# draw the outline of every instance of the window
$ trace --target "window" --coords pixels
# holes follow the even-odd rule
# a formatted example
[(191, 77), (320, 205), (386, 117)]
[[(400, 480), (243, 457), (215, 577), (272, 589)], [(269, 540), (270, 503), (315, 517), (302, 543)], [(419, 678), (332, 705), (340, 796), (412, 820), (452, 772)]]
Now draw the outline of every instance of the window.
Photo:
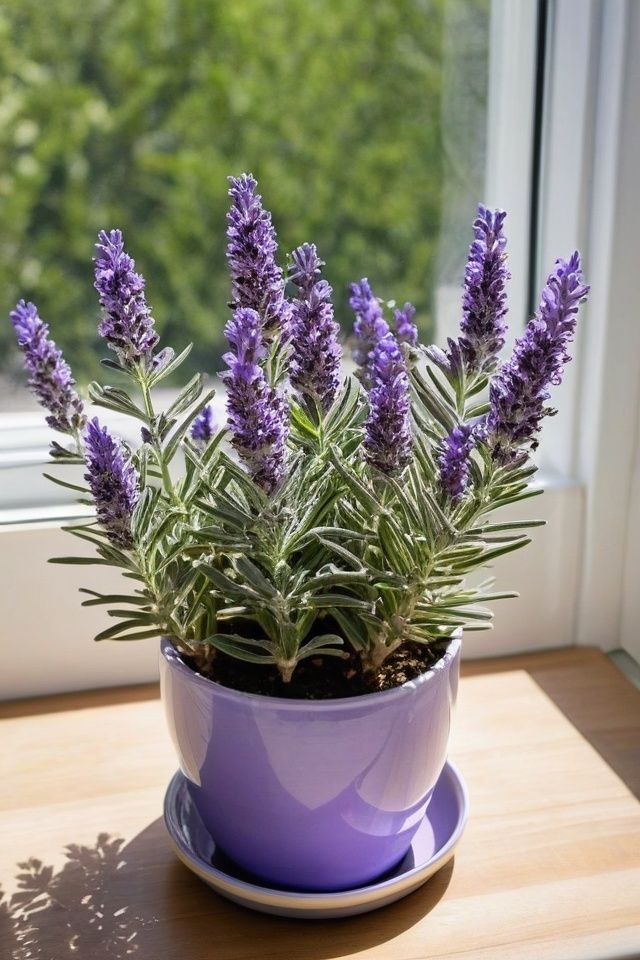
[[(8, 61), (3, 102), (1, 192), (10, 233), (0, 252), (0, 280), (8, 304), (20, 296), (37, 301), (81, 383), (93, 379), (101, 350), (96, 333), (97, 306), (92, 284), (91, 256), (98, 228), (119, 225), (149, 284), (149, 298), (164, 338), (177, 346), (194, 340), (191, 368), (215, 372), (222, 346), (228, 288), (224, 249), (227, 174), (251, 169), (274, 216), (282, 253), (311, 238), (323, 255), (343, 326), (349, 325), (347, 283), (368, 273), (380, 297), (414, 302), (426, 336), (432, 333), (436, 274), (458, 277), (476, 201), (483, 194), (490, 17), (486, 0), (399, 0), (370, 3), (366, 0), (254, 0), (127, 5), (111, 2), (79, 8), (73, 0), (52, 0), (45, 14), (38, 0), (17, 0), (5, 7), (3, 40)], [(10, 330), (3, 323), (0, 339), (3, 372), (0, 401), (4, 409), (26, 404)]]
[[(195, 339), (194, 368), (217, 371), (229, 290), (224, 259), (225, 176), (252, 168), (277, 227), (282, 254), (304, 239), (314, 240), (327, 263), (339, 319), (348, 328), (347, 282), (367, 274), (381, 297), (416, 303), (425, 336), (446, 337), (458, 324), (461, 280), (477, 200), (508, 209), (512, 337), (522, 328), (549, 259), (579, 243), (590, 253), (589, 184), (594, 162), (596, 126), (602, 123), (607, 59), (619, 54), (629, 6), (595, 5), (582, 17), (574, 0), (378, 0), (345, 4), (337, 0), (239, 0), (235, 4), (154, 0), (152, 12), (111, 2), (79, 12), (74, 0), (52, 0), (46, 10), (35, 0), (12, 0), (1, 13), (7, 65), (0, 105), (0, 150), (5, 154), (0, 189), (5, 208), (5, 245), (0, 251), (0, 271), (8, 305), (21, 294), (37, 301), (82, 383), (97, 370), (96, 305), (91, 286), (91, 249), (98, 227), (120, 225), (147, 283), (162, 339), (178, 346)], [(74, 568), (44, 567), (47, 556), (67, 551), (59, 522), (77, 509), (38, 476), (48, 441), (39, 412), (31, 411), (6, 325), (0, 353), (0, 507), (6, 643), (22, 651), (4, 673), (0, 697), (141, 680), (154, 675), (155, 645), (88, 645), (100, 613), (80, 610), (72, 587), (88, 580)], [(576, 546), (588, 533), (584, 514), (590, 476), (576, 452), (576, 397), (586, 368), (582, 354), (558, 404), (563, 408), (542, 451), (548, 494), (537, 503), (550, 524), (533, 547), (498, 566), (496, 575), (522, 591), (522, 601), (496, 609), (496, 630), (466, 643), (473, 655), (572, 643), (578, 634), (578, 605), (584, 572)], [(41, 677), (33, 676), (34, 655), (42, 666)]]

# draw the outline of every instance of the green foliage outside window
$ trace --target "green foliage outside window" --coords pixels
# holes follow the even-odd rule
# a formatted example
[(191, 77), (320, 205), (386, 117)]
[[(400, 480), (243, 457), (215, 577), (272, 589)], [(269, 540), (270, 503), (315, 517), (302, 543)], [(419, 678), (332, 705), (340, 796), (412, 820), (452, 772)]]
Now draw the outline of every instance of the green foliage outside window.
[[(0, 287), (6, 312), (20, 295), (37, 301), (43, 318), (51, 322), (79, 381), (95, 376), (98, 308), (88, 280), (93, 268), (86, 255), (100, 227), (120, 226), (141, 271), (154, 279), (147, 293), (162, 336), (179, 347), (192, 340), (199, 344), (190, 361), (194, 368), (217, 371), (229, 289), (223, 237), (228, 171), (253, 170), (272, 209), (282, 256), (303, 239), (313, 239), (327, 264), (326, 277), (334, 285), (337, 315), (345, 328), (351, 321), (346, 284), (366, 274), (381, 298), (414, 301), (424, 336), (429, 333), (442, 182), (441, 101), (444, 0), (137, 0), (134, 4), (114, 0), (5, 0), (0, 13), (0, 205), (3, 228), (0, 250)], [(10, 327), (0, 324), (0, 354), (7, 359)]]

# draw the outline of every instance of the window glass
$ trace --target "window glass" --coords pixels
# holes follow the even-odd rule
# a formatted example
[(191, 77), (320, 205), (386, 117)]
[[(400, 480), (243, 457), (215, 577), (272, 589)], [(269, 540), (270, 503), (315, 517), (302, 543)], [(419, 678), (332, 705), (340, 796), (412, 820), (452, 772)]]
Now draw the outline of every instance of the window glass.
[[(227, 174), (250, 170), (257, 176), (266, 206), (272, 210), (283, 256), (302, 240), (316, 242), (335, 292), (336, 313), (346, 331), (351, 322), (347, 283), (367, 275), (380, 298), (414, 302), (425, 339), (432, 334), (439, 289), (455, 289), (461, 278), (475, 205), (483, 194), (490, 0), (162, 0), (99, 0), (81, 5), (75, 0), (6, 0), (0, 11), (0, 200), (3, 230), (0, 246), (0, 286), (5, 316), (19, 297), (34, 299), (82, 385), (98, 375), (97, 305), (92, 283), (92, 247), (99, 228), (122, 227), (128, 248), (148, 282), (148, 297), (165, 344), (180, 348), (193, 339), (192, 369), (218, 371), (229, 290), (224, 253)], [(29, 402), (10, 324), (0, 323), (0, 410), (27, 409)]]

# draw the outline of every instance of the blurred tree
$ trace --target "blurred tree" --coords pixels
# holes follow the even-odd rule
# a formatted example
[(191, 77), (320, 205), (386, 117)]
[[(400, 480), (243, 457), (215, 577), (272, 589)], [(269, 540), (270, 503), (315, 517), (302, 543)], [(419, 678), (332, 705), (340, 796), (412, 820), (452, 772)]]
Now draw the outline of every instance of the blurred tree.
[[(91, 250), (99, 227), (121, 226), (127, 246), (148, 281), (148, 296), (164, 340), (177, 348), (194, 339), (193, 368), (217, 371), (229, 288), (224, 257), (227, 174), (252, 170), (278, 230), (282, 255), (304, 239), (316, 242), (334, 287), (338, 319), (349, 325), (347, 283), (366, 275), (380, 297), (414, 301), (423, 328), (429, 329), (443, 167), (440, 122), (442, 26), (446, 0), (138, 0), (134, 3), (104, 0), (81, 4), (74, 0), (4, 0), (0, 13), (0, 202), (3, 230), (0, 246), (0, 280), (5, 314), (20, 295), (36, 301), (81, 381), (96, 375), (98, 313), (92, 283)], [(1, 357), (9, 364), (11, 329), (0, 324)]]

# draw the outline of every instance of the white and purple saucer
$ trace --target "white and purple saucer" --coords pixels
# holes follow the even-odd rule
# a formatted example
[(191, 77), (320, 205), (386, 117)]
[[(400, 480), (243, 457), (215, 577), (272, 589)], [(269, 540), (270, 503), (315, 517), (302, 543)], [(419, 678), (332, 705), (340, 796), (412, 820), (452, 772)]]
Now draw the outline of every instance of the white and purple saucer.
[(308, 893), (262, 885), (260, 881), (237, 866), (219, 850), (203, 823), (191, 799), (184, 776), (179, 771), (174, 775), (165, 794), (164, 820), (176, 854), (183, 863), (219, 894), (243, 906), (265, 913), (303, 919), (322, 919), (344, 917), (372, 911), (402, 898), (418, 888), (450, 860), (461, 837), (468, 817), (468, 795), (463, 779), (454, 765), (448, 761), (437, 783), (427, 812), (406, 855), (397, 866), (373, 883), (344, 891)]

